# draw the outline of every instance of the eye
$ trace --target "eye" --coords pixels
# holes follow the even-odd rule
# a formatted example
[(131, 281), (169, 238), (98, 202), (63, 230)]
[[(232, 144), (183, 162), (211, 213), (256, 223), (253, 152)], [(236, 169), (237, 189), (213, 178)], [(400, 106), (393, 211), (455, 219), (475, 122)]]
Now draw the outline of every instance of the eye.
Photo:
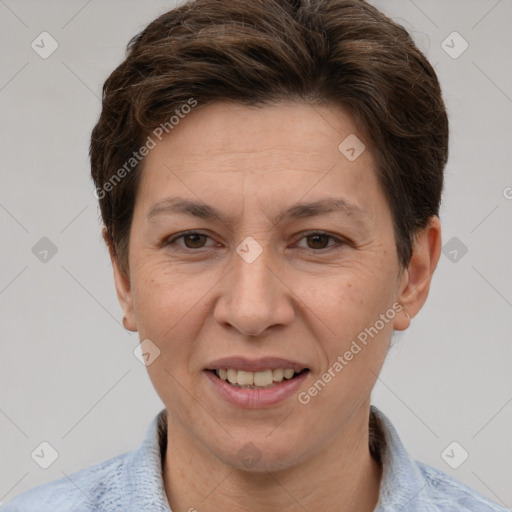
[[(178, 235), (173, 238), (167, 240), (165, 243), (166, 246), (177, 245), (180, 247), (187, 249), (199, 249), (209, 247), (205, 245), (206, 240), (211, 238), (207, 235), (203, 233), (194, 231), (189, 231)], [(182, 239), (184, 244), (177, 244), (176, 241)]]
[[(327, 233), (319, 231), (307, 233), (299, 240), (306, 240), (308, 245), (306, 249), (318, 250), (325, 249), (337, 244), (342, 246), (345, 242), (344, 241)], [(329, 240), (333, 240), (336, 242), (334, 244), (328, 245)]]
[[(189, 231), (177, 235), (163, 242), (167, 246), (177, 246), (178, 248), (189, 249), (199, 249), (211, 247), (215, 245), (215, 242), (206, 234), (196, 231)], [(321, 231), (315, 231), (304, 234), (299, 241), (306, 240), (307, 245), (306, 247), (296, 244), (297, 247), (316, 251), (324, 249), (327, 249), (336, 245), (343, 245), (347, 242), (342, 239)], [(205, 245), (209, 239), (212, 243), (209, 245)], [(178, 243), (178, 240), (182, 240), (182, 243)], [(333, 243), (328, 242), (333, 241)]]

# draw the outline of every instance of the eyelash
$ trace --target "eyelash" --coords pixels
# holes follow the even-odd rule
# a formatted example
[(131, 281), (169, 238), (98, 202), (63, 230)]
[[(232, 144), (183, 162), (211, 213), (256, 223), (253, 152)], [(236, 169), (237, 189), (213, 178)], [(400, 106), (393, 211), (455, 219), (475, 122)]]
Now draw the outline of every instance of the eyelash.
[[(313, 231), (303, 233), (299, 241), (303, 239), (311, 236), (318, 235), (324, 236), (336, 241), (338, 246), (348, 245), (348, 243), (346, 240), (339, 238), (322, 231), (317, 231), (313, 230)], [(164, 246), (170, 246), (174, 245), (176, 246), (175, 242), (180, 239), (184, 239), (184, 237), (192, 235), (197, 235), (204, 236), (211, 239), (207, 234), (199, 231), (186, 231), (188, 232), (183, 232), (170, 239), (164, 241)], [(335, 244), (322, 248), (318, 249), (306, 248), (301, 248), (309, 251), (317, 253), (321, 251), (329, 250), (336, 246)], [(190, 248), (182, 246), (177, 246), (180, 248), (177, 250), (194, 251), (198, 251), (202, 249), (208, 249), (209, 247)]]

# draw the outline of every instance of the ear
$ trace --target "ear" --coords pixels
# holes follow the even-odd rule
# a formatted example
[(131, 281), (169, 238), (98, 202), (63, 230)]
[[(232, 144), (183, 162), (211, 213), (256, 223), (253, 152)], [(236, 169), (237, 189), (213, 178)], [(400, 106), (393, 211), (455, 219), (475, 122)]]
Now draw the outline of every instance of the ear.
[(404, 330), (408, 328), (410, 324), (410, 319), (418, 313), (427, 299), (433, 274), (439, 260), (441, 249), (441, 226), (438, 216), (433, 216), (426, 227), (416, 234), (414, 243), (412, 257), (408, 266), (401, 276), (397, 300), (403, 307), (403, 313), (396, 316), (393, 326), (395, 330)]
[(103, 228), (103, 237), (108, 249), (112, 264), (117, 297), (123, 311), (123, 325), (128, 331), (136, 332), (137, 330), (133, 308), (133, 302), (129, 275), (120, 267), (113, 243), (106, 228)]

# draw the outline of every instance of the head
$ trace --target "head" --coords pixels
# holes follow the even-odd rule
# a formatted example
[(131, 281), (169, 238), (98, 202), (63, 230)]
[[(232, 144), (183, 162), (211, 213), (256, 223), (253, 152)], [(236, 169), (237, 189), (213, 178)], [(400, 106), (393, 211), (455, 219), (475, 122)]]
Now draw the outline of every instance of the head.
[[(243, 466), (240, 455), (250, 440), (260, 453), (254, 469), (284, 468), (318, 453), (345, 428), (369, 396), (386, 355), (393, 330), (404, 330), (425, 302), (440, 250), (439, 208), (448, 149), (448, 122), (436, 74), (404, 29), (362, 0), (287, 1), (283, 0), (195, 0), (160, 16), (130, 42), (126, 59), (104, 84), (103, 110), (90, 140), (92, 171), (104, 224), (104, 236), (113, 261), (116, 289), (129, 328), (158, 348), (160, 355), (147, 369), (175, 427), (187, 432), (193, 442), (227, 464)], [(278, 401), (235, 403), (222, 394), (212, 369), (262, 370), (287, 366), (302, 374), (289, 381), (293, 393)]]

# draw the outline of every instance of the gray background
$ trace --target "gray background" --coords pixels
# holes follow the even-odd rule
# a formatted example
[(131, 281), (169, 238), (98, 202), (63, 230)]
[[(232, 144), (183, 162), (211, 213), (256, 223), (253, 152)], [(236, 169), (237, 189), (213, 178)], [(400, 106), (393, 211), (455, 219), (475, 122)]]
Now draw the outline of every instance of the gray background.
[[(0, 41), (2, 49), (0, 70), (1, 154), (0, 224), (2, 237), (0, 275), (0, 321), (2, 336), (0, 380), (0, 502), (33, 487), (137, 447), (153, 416), (164, 407), (151, 386), (145, 367), (132, 355), (139, 338), (121, 328), (121, 311), (115, 296), (109, 259), (101, 240), (98, 208), (92, 193), (87, 152), (90, 132), (99, 114), (101, 84), (123, 57), (126, 42), (153, 18), (176, 5), (168, 1), (0, 0)], [(440, 77), (451, 121), (451, 148), (442, 213), (445, 243), (456, 236), (441, 258), (428, 303), (389, 357), (374, 392), (374, 402), (392, 419), (411, 455), (446, 472), (498, 502), (511, 507), (512, 387), (510, 383), (512, 310), (512, 181), (510, 158), (512, 127), (512, 0), (392, 0), (372, 2), (405, 26), (428, 56)], [(43, 440), (49, 442), (60, 455), (48, 469), (41, 469), (30, 456)], [(451, 469), (440, 455), (451, 442), (457, 441), (470, 455), (458, 469)], [(30, 47), (42, 31), (48, 31), (60, 46), (45, 60)], [(470, 44), (459, 58), (452, 58), (441, 44), (455, 30)], [(32, 249), (43, 236), (51, 240), (58, 253), (45, 255)], [(461, 39), (447, 39), (452, 53), (462, 49)], [(456, 462), (461, 448), (449, 453)]]

